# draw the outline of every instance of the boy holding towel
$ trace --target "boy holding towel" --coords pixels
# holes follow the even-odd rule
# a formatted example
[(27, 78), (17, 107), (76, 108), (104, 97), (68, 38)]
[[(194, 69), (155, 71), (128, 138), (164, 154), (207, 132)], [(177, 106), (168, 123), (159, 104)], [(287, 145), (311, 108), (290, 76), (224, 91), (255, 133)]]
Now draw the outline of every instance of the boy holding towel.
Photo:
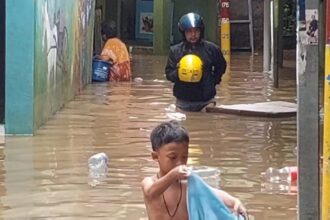
[[(181, 181), (188, 179), (189, 173), (186, 165), (188, 157), (189, 137), (187, 130), (175, 121), (170, 121), (162, 123), (154, 128), (150, 136), (152, 148), (152, 158), (159, 164), (159, 171), (153, 176), (144, 178), (142, 182), (142, 187), (144, 198), (149, 220), (188, 220), (189, 216), (187, 204), (187, 200), (189, 200), (189, 195), (187, 198), (187, 181)], [(245, 207), (241, 204), (240, 200), (221, 190), (213, 188), (211, 190), (215, 196), (227, 206), (231, 210), (236, 214), (241, 214), (246, 217), (247, 215)]]

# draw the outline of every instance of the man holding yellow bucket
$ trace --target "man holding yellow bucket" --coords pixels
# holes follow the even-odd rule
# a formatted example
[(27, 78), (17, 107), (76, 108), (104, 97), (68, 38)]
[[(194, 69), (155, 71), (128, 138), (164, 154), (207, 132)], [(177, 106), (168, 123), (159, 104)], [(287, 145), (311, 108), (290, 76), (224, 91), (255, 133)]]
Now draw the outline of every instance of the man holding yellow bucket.
[(167, 64), (165, 70), (166, 78), (170, 81), (174, 83), (173, 93), (176, 98), (176, 107), (185, 111), (202, 111), (208, 106), (215, 106), (216, 85), (220, 83), (222, 75), (225, 73), (226, 67), (226, 62), (219, 47), (213, 43), (203, 39), (204, 31), (204, 25), (202, 17), (195, 13), (188, 13), (181, 17), (178, 24), (179, 30), (182, 34), (183, 38), (182, 42), (175, 45), (170, 48)]

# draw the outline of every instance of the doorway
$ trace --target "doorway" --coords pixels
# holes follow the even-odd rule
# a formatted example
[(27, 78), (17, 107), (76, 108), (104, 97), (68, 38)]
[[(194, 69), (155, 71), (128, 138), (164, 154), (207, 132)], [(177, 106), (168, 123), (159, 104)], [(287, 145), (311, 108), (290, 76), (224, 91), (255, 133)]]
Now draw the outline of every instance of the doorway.
[(5, 24), (5, 2), (7, 1), (0, 1), (0, 124), (3, 124), (4, 122), (5, 102)]

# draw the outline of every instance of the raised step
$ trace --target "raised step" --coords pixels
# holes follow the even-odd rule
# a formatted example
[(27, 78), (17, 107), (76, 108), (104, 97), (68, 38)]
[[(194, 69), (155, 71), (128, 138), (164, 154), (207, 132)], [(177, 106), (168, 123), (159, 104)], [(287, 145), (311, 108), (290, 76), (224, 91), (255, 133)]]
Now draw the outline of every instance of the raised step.
[(297, 105), (298, 104), (289, 102), (281, 101), (272, 101), (268, 102), (263, 102), (248, 104), (221, 105), (214, 107), (208, 107), (206, 108), (206, 112), (217, 113), (234, 114), (239, 115), (259, 117), (270, 117), (274, 118), (279, 117), (291, 117), (296, 115), (297, 109)]

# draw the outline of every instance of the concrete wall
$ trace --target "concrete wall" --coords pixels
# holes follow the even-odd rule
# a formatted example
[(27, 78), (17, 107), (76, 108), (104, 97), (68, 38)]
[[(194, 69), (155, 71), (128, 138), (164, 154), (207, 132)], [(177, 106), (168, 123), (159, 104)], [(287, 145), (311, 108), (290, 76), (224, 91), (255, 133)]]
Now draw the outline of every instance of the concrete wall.
[[(114, 23), (117, 27), (118, 35), (119, 36), (124, 40), (133, 39), (135, 38), (135, 16), (136, 4), (136, 0), (107, 0), (104, 5), (105, 7), (105, 15), (104, 20), (110, 23)], [(101, 1), (103, 0), (99, 0), (97, 1)]]
[(121, 38), (126, 40), (129, 39), (135, 39), (135, 25), (136, 19), (135, 21), (136, 9), (136, 0), (124, 0), (126, 1), (122, 1), (121, 8), (121, 13), (120, 22), (121, 20), (120, 34)]
[(105, 16), (105, 0), (96, 0), (95, 5), (94, 30), (94, 53), (96, 54), (100, 54), (102, 50), (103, 46), (103, 42), (101, 34), (101, 24), (104, 20)]
[(117, 28), (120, 22), (118, 14), (118, 10), (121, 6), (117, 3), (121, 3), (121, 1), (115, 0), (107, 0), (105, 3), (105, 19), (107, 22), (111, 22), (111, 23), (115, 22)]
[(35, 130), (48, 120), (52, 115), (62, 107), (91, 80), (91, 70), (93, 39), (94, 15), (94, 0), (37, 0), (33, 1), (23, 0), (7, 0), (7, 38), (6, 63), (8, 67), (6, 71), (6, 133), (13, 134), (33, 134)]
[[(263, 0), (252, 0), (253, 23), (254, 37), (255, 50), (262, 50), (263, 36)], [(249, 47), (249, 30), (247, 24), (231, 24), (231, 43), (232, 47)], [(243, 20), (248, 19), (248, 9), (247, 5), (248, 0), (230, 0), (230, 18), (233, 20)]]

